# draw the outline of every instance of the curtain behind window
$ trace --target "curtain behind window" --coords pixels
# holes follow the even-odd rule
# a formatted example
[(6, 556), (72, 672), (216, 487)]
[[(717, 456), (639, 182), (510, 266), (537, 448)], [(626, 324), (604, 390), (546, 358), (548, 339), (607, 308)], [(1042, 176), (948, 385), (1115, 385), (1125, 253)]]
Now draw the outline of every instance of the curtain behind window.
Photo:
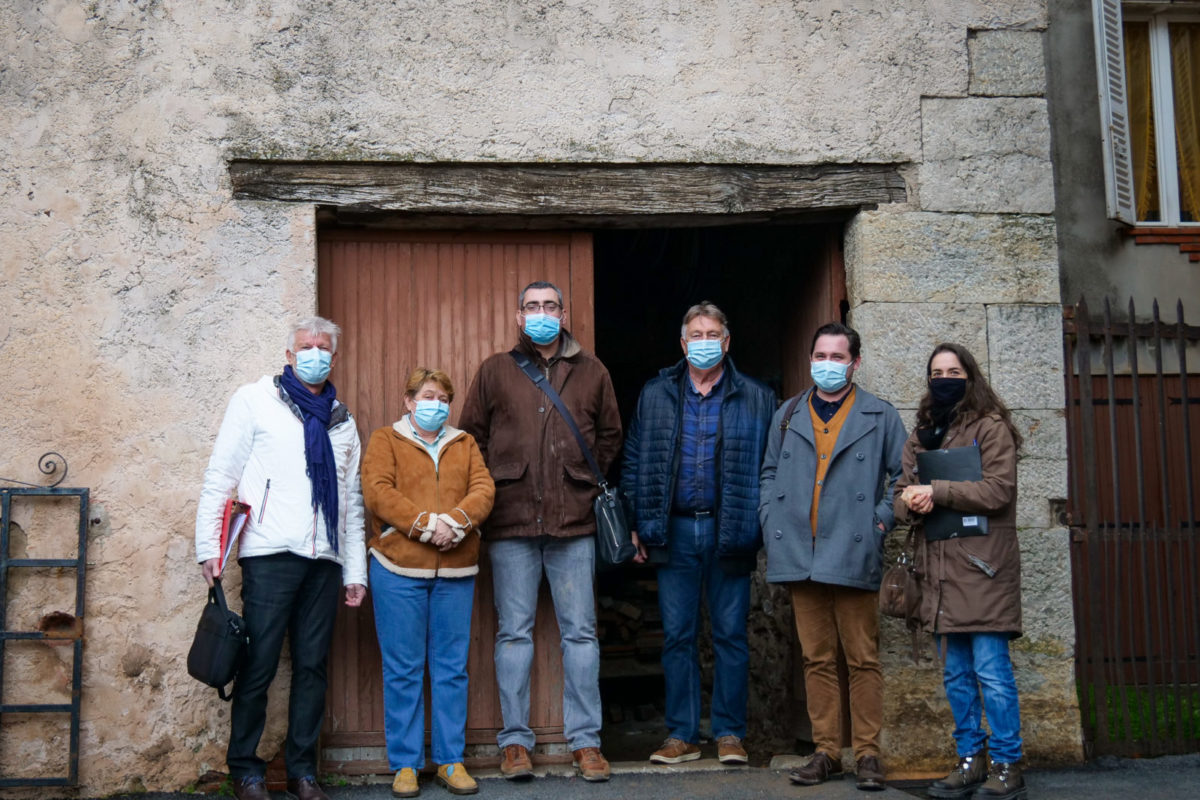
[(1144, 22), (1126, 22), (1124, 26), (1127, 94), (1134, 187), (1135, 206), (1138, 221), (1159, 221), (1161, 217), (1159, 205), (1155, 132), (1153, 109), (1153, 93), (1150, 58), (1149, 24)]
[(1173, 92), (1179, 178), (1180, 213), (1181, 221), (1200, 221), (1200, 94), (1200, 23), (1171, 23), (1169, 29), (1173, 82)]

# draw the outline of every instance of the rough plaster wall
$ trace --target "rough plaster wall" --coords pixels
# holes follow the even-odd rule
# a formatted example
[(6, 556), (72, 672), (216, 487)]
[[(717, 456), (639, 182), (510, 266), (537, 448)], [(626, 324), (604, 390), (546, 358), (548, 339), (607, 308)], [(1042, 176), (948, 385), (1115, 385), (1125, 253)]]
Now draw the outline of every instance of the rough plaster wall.
[[(993, 2), (744, 1), (710, 5), (665, 0), (448, 3), (302, 0), (202, 2), (48, 0), (0, 3), (3, 121), (0, 156), (3, 307), (0, 316), (0, 349), (13, 391), (0, 411), (0, 474), (33, 481), (37, 456), (55, 448), (70, 460), (70, 484), (92, 488), (81, 778), (87, 793), (182, 787), (208, 768), (222, 769), (228, 710), (185, 674), (182, 662), (203, 597), (190, 542), (198, 486), (224, 404), (235, 386), (279, 367), (287, 321), (315, 309), (314, 228), (311, 208), (231, 201), (225, 162), (232, 157), (367, 159), (800, 163), (879, 161), (909, 162), (913, 204), (865, 215), (847, 257), (856, 319), (876, 342), (869, 315), (896, 302), (871, 285), (868, 252), (885, 232), (870, 228), (876, 218), (934, 232), (903, 234), (918, 250), (958, 231), (983, 243), (1004, 241), (1024, 273), (1013, 277), (965, 244), (957, 265), (963, 283), (980, 283), (978, 294), (966, 298), (937, 273), (939, 301), (963, 308), (970, 325), (993, 325), (990, 303), (1042, 303), (1049, 263), (1038, 182), (1021, 183), (1039, 165), (1040, 109), (1026, 70), (989, 43), (989, 30), (1036, 35), (1046, 22), (1044, 0)], [(1022, 120), (997, 147), (954, 123), (958, 99), (979, 127), (1018, 107)], [(760, 597), (762, 641), (789, 631), (788, 614), (765, 588)], [(891, 715), (892, 739), (929, 743), (928, 729)], [(880, 358), (875, 376), (909, 370), (912, 347)], [(263, 754), (274, 753), (282, 733), (278, 686)], [(963, 180), (990, 193), (984, 207), (961, 207)], [(941, 690), (924, 673), (913, 694), (935, 704)], [(58, 604), (48, 588), (27, 600), (34, 610)], [(968, 42), (993, 71), (971, 72)], [(889, 697), (908, 679), (890, 662)], [(929, 278), (911, 274), (913, 297), (919, 303)], [(937, 106), (939, 125), (923, 129), (922, 113)], [(1046, 406), (1027, 413), (1057, 426)], [(766, 716), (771, 698), (756, 696), (754, 709)], [(947, 213), (926, 223), (920, 215), (930, 207)], [(1020, 192), (987, 185), (997, 175)], [(922, 168), (928, 149), (938, 163)], [(1069, 672), (1069, 656), (1053, 662)]]

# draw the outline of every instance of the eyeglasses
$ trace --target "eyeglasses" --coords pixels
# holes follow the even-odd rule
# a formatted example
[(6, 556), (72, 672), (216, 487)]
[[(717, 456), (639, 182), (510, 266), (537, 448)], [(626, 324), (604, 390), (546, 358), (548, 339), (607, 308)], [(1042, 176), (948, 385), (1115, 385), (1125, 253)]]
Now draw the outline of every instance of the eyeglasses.
[(523, 305), (522, 310), (527, 314), (534, 314), (543, 312), (552, 316), (557, 316), (562, 310), (562, 306), (558, 303), (554, 301), (536, 302), (530, 301)]

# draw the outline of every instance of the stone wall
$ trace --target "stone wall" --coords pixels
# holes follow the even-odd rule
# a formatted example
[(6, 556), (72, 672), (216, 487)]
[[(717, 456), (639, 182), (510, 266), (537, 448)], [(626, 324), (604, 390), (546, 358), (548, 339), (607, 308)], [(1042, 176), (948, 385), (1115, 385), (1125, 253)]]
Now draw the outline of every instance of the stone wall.
[[(861, 214), (847, 230), (847, 271), (854, 320), (868, 341), (863, 383), (910, 410), (918, 397), (920, 365), (934, 341), (956, 337), (972, 348), (1032, 434), (1020, 469), (1029, 635), (1018, 643), (1020, 682), (1028, 702), (1027, 748), (1033, 761), (1078, 759), (1064, 534), (1052, 526), (1047, 499), (1063, 496), (1055, 238), (1039, 47), (1046, 21), (1045, 0), (849, 2), (617, 0), (391, 2), (339, 0), (238, 1), (48, 0), (0, 5), (3, 119), (0, 154), (3, 307), (0, 343), (11, 389), (0, 411), (0, 475), (34, 481), (37, 456), (53, 448), (69, 457), (70, 483), (92, 489), (80, 779), (86, 793), (185, 787), (207, 769), (222, 769), (228, 709), (186, 675), (182, 662), (203, 597), (190, 541), (197, 493), (218, 421), (233, 387), (279, 367), (288, 320), (315, 311), (315, 224), (312, 206), (232, 200), (226, 163), (233, 158), (526, 162), (895, 163), (905, 166), (911, 202)], [(944, 761), (949, 724), (934, 669), (888, 661), (890, 762), (914, 766)], [(36, 616), (60, 605), (55, 588), (30, 586), (5, 601)], [(28, 748), (0, 751), (4, 769), (36, 764)], [(275, 712), (262, 751), (278, 748), (282, 716)], [(55, 670), (29, 666), (54, 693)], [(776, 603), (763, 612), (786, 628)]]

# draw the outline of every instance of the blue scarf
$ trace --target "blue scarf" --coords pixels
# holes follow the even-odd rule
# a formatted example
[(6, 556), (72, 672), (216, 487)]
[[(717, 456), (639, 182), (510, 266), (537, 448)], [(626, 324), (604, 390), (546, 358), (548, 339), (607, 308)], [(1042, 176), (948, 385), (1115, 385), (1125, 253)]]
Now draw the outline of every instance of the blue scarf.
[(327, 380), (320, 394), (314, 395), (295, 375), (291, 366), (286, 365), (281, 378), (281, 386), (302, 413), (307, 471), (312, 487), (312, 501), (314, 513), (319, 509), (323, 513), (328, 541), (334, 553), (338, 553), (338, 496), (336, 468), (332, 446), (327, 430), (331, 418), (336, 392), (334, 385)]

